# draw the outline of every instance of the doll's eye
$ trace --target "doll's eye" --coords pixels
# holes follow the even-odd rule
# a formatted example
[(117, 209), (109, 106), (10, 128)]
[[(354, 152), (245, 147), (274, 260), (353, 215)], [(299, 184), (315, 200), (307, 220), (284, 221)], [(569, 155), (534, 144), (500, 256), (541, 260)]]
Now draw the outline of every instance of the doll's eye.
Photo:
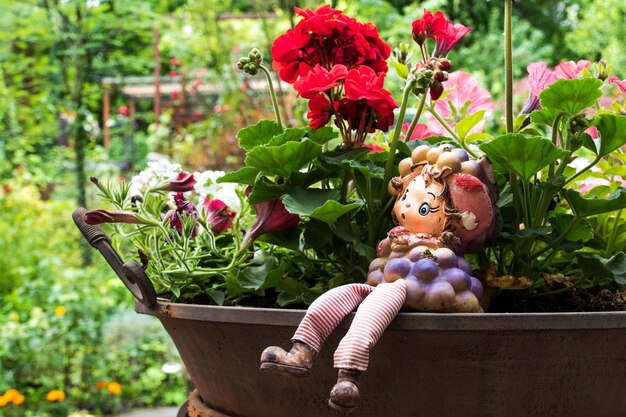
[(401, 201), (407, 200), (406, 199), (406, 198), (408, 194), (408, 188), (403, 195), (401, 199)]
[(429, 214), (430, 210), (430, 206), (428, 203), (424, 203), (419, 207), (419, 211), (418, 211), (421, 216), (425, 216)]

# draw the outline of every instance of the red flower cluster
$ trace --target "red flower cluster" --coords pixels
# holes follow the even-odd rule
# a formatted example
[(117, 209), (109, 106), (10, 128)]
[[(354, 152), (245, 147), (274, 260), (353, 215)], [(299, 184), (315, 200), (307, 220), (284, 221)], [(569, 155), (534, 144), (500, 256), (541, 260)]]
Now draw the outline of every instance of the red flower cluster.
[(380, 39), (376, 26), (370, 23), (363, 24), (345, 15), (340, 10), (332, 9), (328, 4), (315, 10), (295, 8), (296, 12), (303, 18), (293, 29), (278, 37), (274, 42), (271, 49), (273, 60), (273, 68), (279, 71), (279, 77), (286, 82), (293, 83), (300, 77), (305, 77), (317, 64), (329, 70), (336, 65), (344, 65), (349, 69), (359, 65), (365, 65), (370, 67), (378, 73), (386, 73), (388, 68), (386, 61), (391, 52), (391, 47)]
[[(442, 83), (446, 81), (450, 67), (450, 62), (445, 58), (450, 51), (458, 42), (461, 38), (471, 31), (472, 29), (461, 24), (455, 24), (446, 18), (444, 14), (440, 11), (433, 13), (425, 9), (422, 18), (413, 21), (412, 26), (412, 35), (415, 42), (419, 44), (422, 52), (423, 61), (416, 65), (416, 69), (423, 69), (432, 71), (434, 77), (430, 82), (429, 90), (432, 100), (438, 100), (444, 90)], [(429, 57), (425, 43), (427, 39), (433, 39), (436, 43), (435, 49), (431, 57)]]
[(393, 111), (398, 104), (383, 86), (388, 67), (386, 61), (392, 49), (380, 39), (377, 28), (371, 23), (361, 23), (326, 5), (314, 10), (295, 9), (303, 19), (295, 27), (276, 39), (272, 47), (273, 68), (279, 70), (279, 78), (292, 84), (300, 96), (310, 100), (308, 117), (312, 128), (317, 129), (327, 124), (335, 115), (335, 122), (343, 134), (345, 146), (349, 148), (361, 146), (366, 133), (379, 129), (385, 131), (393, 124)]

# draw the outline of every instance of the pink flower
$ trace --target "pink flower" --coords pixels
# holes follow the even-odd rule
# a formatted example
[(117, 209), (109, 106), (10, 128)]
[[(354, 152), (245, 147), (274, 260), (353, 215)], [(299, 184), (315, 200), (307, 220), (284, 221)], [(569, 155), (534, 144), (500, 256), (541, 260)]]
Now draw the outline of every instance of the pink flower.
[(129, 114), (129, 110), (128, 106), (123, 105), (118, 108), (118, 113), (122, 116), (127, 117)]
[(566, 61), (559, 64), (555, 67), (554, 72), (556, 76), (560, 79), (572, 79), (577, 78), (579, 74), (584, 70), (582, 69), (588, 68), (591, 64), (591, 62), (587, 60), (579, 60), (576, 64), (572, 61)]
[(139, 224), (144, 223), (136, 217), (135, 213), (131, 212), (117, 211), (112, 212), (104, 210), (94, 210), (86, 213), (84, 219), (87, 224), (94, 225), (105, 223), (116, 223)]
[(174, 70), (170, 70), (169, 75), (170, 77), (174, 77), (177, 76), (177, 72)]
[[(198, 214), (196, 207), (189, 201), (184, 198), (182, 192), (178, 192), (174, 197), (176, 208), (169, 211), (164, 218), (164, 224), (168, 224), (182, 234), (183, 232), (183, 226), (186, 218), (190, 218), (196, 221)], [(197, 233), (197, 224), (194, 224), (190, 236), (195, 237)]]
[(179, 94), (179, 92), (177, 91), (172, 91), (170, 97), (172, 98), (170, 99), (176, 100), (178, 98)]
[(169, 181), (162, 189), (164, 191), (179, 192), (183, 192), (190, 191), (194, 190), (194, 186), (197, 182), (192, 174), (181, 171), (174, 180)]
[(212, 232), (216, 234), (222, 233), (228, 230), (232, 227), (232, 219), (234, 218), (236, 213), (230, 209), (223, 201), (218, 199), (212, 200), (207, 196), (202, 203), (201, 208), (207, 215), (207, 222), (211, 227)]
[(621, 81), (618, 79), (616, 75), (612, 75), (609, 79), (609, 83), (611, 83), (616, 84), (621, 91), (622, 93), (626, 94), (626, 79)]
[(599, 137), (599, 132), (597, 128), (598, 127), (592, 126), (585, 130), (585, 134), (586, 133), (590, 135), (592, 139), (598, 139)]
[(471, 31), (471, 28), (460, 24), (455, 24), (449, 20), (447, 22), (447, 29), (445, 37), (438, 37), (436, 40), (436, 45), (435, 50), (433, 54), (434, 57), (446, 57), (449, 52), (456, 44), (461, 38)]
[(523, 114), (528, 114), (533, 111), (541, 108), (538, 97), (542, 91), (546, 89), (551, 84), (560, 79), (571, 79), (575, 78), (586, 68), (591, 64), (588, 60), (580, 60), (576, 63), (569, 61), (563, 62), (556, 66), (553, 72), (550, 70), (545, 62), (536, 62), (529, 64), (527, 68), (529, 75), (528, 79), (530, 90), (530, 95), (521, 112)]
[(385, 150), (383, 147), (373, 144), (364, 144), (363, 146), (370, 149), (371, 150), (367, 153), (370, 154), (385, 152)]
[[(449, 74), (448, 80), (443, 83), (443, 87), (449, 92), (443, 99), (439, 99), (434, 106), (436, 110), (447, 122), (450, 127), (454, 127), (457, 121), (464, 117), (471, 115), (479, 111), (484, 110), (488, 116), (494, 109), (494, 104), (490, 93), (483, 87), (479, 85), (477, 81), (471, 74), (461, 71), (456, 71)], [(448, 133), (442, 125), (430, 114), (427, 127), (431, 131), (431, 135), (444, 135)], [(469, 132), (478, 132), (482, 131), (486, 123), (486, 117)], [(464, 114), (459, 114), (468, 102), (470, 102)]]
[(182, 66), (182, 62), (175, 58), (171, 58), (169, 61), (170, 65), (175, 66)]
[[(432, 136), (436, 136), (436, 134), (430, 130), (426, 124), (421, 123), (417, 123), (412, 133), (410, 138), (405, 138), (405, 140), (412, 141), (417, 140), (421, 140)], [(405, 133), (407, 132), (410, 125), (409, 123), (404, 123), (402, 128)]]
[[(245, 246), (248, 242), (256, 240), (260, 236), (267, 233), (280, 233), (299, 226), (299, 216), (289, 213), (286, 209), (281, 199), (279, 198), (255, 204), (254, 206), (257, 216), (254, 222), (244, 237), (243, 245)], [(246, 191), (247, 196), (252, 191), (252, 187), (248, 187)]]

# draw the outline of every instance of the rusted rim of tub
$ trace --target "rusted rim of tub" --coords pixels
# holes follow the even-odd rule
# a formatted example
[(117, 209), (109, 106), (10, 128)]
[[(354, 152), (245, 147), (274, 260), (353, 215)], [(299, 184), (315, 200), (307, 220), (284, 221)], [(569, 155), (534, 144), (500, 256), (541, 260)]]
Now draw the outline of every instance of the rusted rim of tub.
[[(452, 313), (445, 314), (433, 313), (400, 313), (390, 325), (389, 330), (476, 331), (490, 331), (499, 330), (522, 331), (549, 330), (612, 329), (626, 329), (626, 311), (607, 312), (530, 313), (486, 313), (482, 314)], [(147, 314), (163, 319), (177, 319), (275, 326), (297, 326), (303, 318), (305, 310), (240, 307), (226, 307), (175, 303), (159, 298), (154, 306), (148, 307), (136, 301), (135, 308), (138, 313)], [(353, 315), (352, 313), (349, 320), (345, 320), (340, 327), (347, 327)]]

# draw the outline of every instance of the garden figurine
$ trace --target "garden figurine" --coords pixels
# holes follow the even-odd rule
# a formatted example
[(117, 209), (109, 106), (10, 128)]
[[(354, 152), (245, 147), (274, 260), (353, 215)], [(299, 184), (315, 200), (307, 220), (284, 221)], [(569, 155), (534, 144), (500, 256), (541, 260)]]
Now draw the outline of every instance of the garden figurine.
[(462, 257), (463, 253), (476, 250), (494, 233), (496, 213), (495, 202), (497, 197), (491, 167), (486, 158), (479, 161), (470, 160), (467, 152), (449, 145), (430, 146), (422, 144), (413, 151), (412, 156), (400, 162), (399, 169), (400, 176), (392, 179), (389, 185), (390, 193), (397, 197), (392, 213), (397, 224), (378, 245), (378, 257), (371, 262), (366, 284), (349, 284), (332, 289), (313, 302), (292, 338), (293, 348), (288, 352), (274, 345), (265, 349), (261, 357), (261, 370), (296, 376), (306, 376), (327, 337), (352, 310), (358, 307), (352, 325), (334, 353), (334, 367), (338, 369), (338, 379), (330, 394), (329, 405), (343, 411), (350, 411), (358, 404), (359, 396), (358, 382), (361, 373), (367, 370), (370, 351), (390, 323), (402, 308), (414, 311), (447, 312), (481, 312), (480, 300), (483, 290), (480, 281), (472, 275), (470, 264)]

